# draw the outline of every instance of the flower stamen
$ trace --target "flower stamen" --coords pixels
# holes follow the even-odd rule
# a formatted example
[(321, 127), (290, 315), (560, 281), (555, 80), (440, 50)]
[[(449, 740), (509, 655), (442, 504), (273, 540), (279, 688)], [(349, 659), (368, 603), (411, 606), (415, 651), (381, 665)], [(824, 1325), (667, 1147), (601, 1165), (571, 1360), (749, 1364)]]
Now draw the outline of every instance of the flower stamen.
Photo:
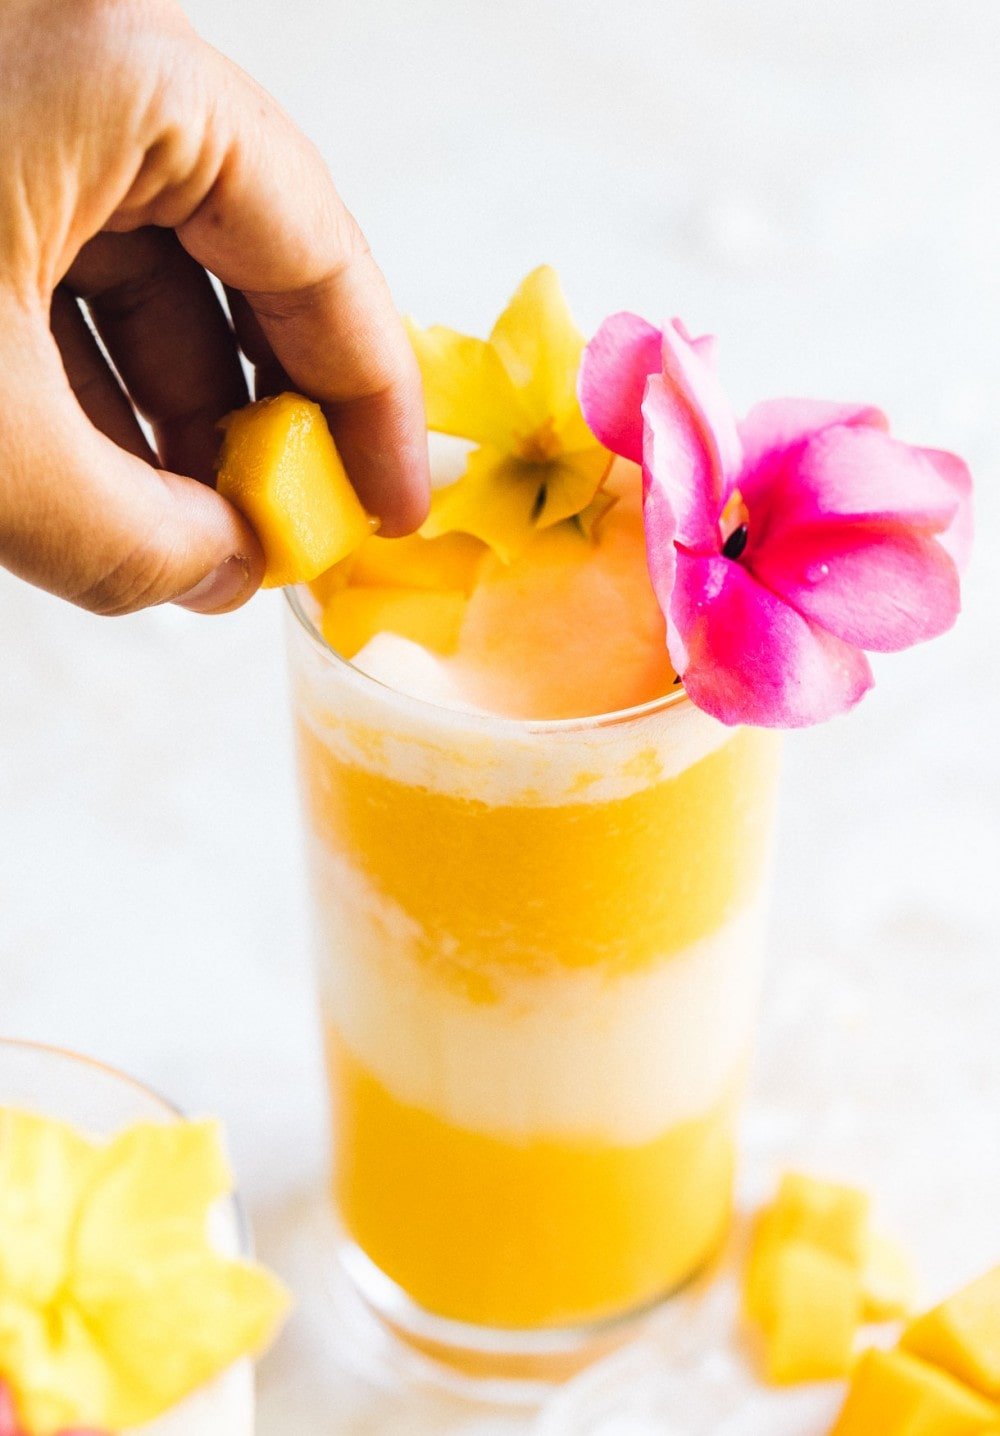
[(742, 522), (727, 537), (722, 547), (722, 555), (729, 559), (737, 560), (742, 556), (747, 544), (749, 528), (748, 523)]

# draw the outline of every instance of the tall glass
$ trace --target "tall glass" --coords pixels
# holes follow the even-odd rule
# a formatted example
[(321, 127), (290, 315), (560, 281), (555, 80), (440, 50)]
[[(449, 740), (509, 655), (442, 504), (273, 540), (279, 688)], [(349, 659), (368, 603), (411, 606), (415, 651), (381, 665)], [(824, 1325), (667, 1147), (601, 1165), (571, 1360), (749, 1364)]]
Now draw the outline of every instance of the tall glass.
[[(160, 1096), (124, 1074), (94, 1060), (40, 1044), (0, 1039), (0, 1106), (30, 1111), (70, 1123), (94, 1138), (108, 1138), (134, 1122), (175, 1122), (181, 1114)], [(254, 1401), (252, 1364), (243, 1359), (156, 1420), (135, 1429), (134, 1436), (252, 1436), (254, 1429)], [(227, 1255), (248, 1254), (249, 1239), (240, 1206), (234, 1197), (212, 1212), (212, 1236), (220, 1251)]]
[(639, 1311), (682, 1284), (713, 1255), (725, 1235), (731, 1209), (735, 1116), (755, 1023), (777, 754), (774, 734), (725, 728), (695, 708), (681, 691), (634, 710), (593, 719), (526, 722), (444, 710), (369, 679), (330, 650), (316, 631), (308, 593), (292, 596), (292, 673), (318, 930), (320, 980), (335, 1127), (334, 1198), (368, 1296), (425, 1347), (510, 1357), (593, 1345), (608, 1323)]

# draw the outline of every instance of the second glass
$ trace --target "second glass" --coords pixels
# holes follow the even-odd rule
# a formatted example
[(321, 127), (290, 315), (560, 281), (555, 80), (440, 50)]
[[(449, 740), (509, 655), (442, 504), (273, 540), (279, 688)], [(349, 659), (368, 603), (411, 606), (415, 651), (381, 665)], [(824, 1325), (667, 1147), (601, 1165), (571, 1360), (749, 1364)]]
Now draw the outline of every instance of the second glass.
[(763, 730), (725, 728), (695, 708), (681, 690), (642, 708), (595, 719), (531, 723), (445, 710), (399, 693), (361, 674), (327, 648), (310, 619), (308, 594), (293, 597), (292, 669), (319, 938), (319, 967), (335, 1127), (335, 1201), (350, 1240), (409, 1303), (416, 1335), (437, 1332), (433, 1345), (510, 1350), (555, 1327), (586, 1335), (655, 1301), (693, 1276), (725, 1238), (731, 1208), (735, 1115), (755, 1025), (778, 740)]

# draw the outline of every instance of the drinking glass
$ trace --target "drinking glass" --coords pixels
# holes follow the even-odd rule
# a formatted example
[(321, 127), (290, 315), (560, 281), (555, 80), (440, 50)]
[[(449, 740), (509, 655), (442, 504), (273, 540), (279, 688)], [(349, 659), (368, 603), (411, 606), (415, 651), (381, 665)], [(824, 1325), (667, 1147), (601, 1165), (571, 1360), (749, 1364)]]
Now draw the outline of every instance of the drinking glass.
[(290, 594), (293, 693), (317, 927), (319, 978), (334, 1123), (334, 1200), (346, 1238), (344, 1260), (369, 1302), (410, 1341), (474, 1374), (562, 1376), (620, 1338), (630, 1321), (685, 1283), (721, 1247), (731, 1215), (736, 1113), (756, 1021), (778, 748), (770, 731), (726, 728), (696, 708), (680, 688), (642, 707), (591, 719), (529, 722), (442, 708), (368, 677), (324, 644), (308, 592)]
[[(166, 1100), (132, 1078), (95, 1060), (41, 1044), (0, 1039), (0, 1107), (31, 1111), (72, 1124), (92, 1138), (108, 1138), (135, 1122), (172, 1122), (182, 1115)], [(156, 1420), (135, 1429), (134, 1436), (252, 1436), (255, 1422), (252, 1363), (244, 1358)], [(221, 1252), (233, 1256), (249, 1254), (249, 1236), (239, 1201), (233, 1196), (211, 1213), (213, 1239)]]

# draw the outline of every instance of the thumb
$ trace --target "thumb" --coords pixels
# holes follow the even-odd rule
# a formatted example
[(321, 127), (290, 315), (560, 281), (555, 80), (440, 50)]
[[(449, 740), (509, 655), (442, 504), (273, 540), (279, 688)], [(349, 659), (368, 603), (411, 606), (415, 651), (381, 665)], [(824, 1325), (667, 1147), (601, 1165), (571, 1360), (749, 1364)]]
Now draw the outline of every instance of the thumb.
[(213, 489), (190, 478), (157, 469), (124, 450), (91, 425), (76, 400), (47, 326), (5, 315), (0, 331), (0, 371), (6, 376), (0, 419), (0, 563), (26, 580), (97, 614), (119, 615), (172, 600), (200, 613), (220, 613), (240, 606), (259, 587), (265, 562), (257, 539), (243, 517)]

